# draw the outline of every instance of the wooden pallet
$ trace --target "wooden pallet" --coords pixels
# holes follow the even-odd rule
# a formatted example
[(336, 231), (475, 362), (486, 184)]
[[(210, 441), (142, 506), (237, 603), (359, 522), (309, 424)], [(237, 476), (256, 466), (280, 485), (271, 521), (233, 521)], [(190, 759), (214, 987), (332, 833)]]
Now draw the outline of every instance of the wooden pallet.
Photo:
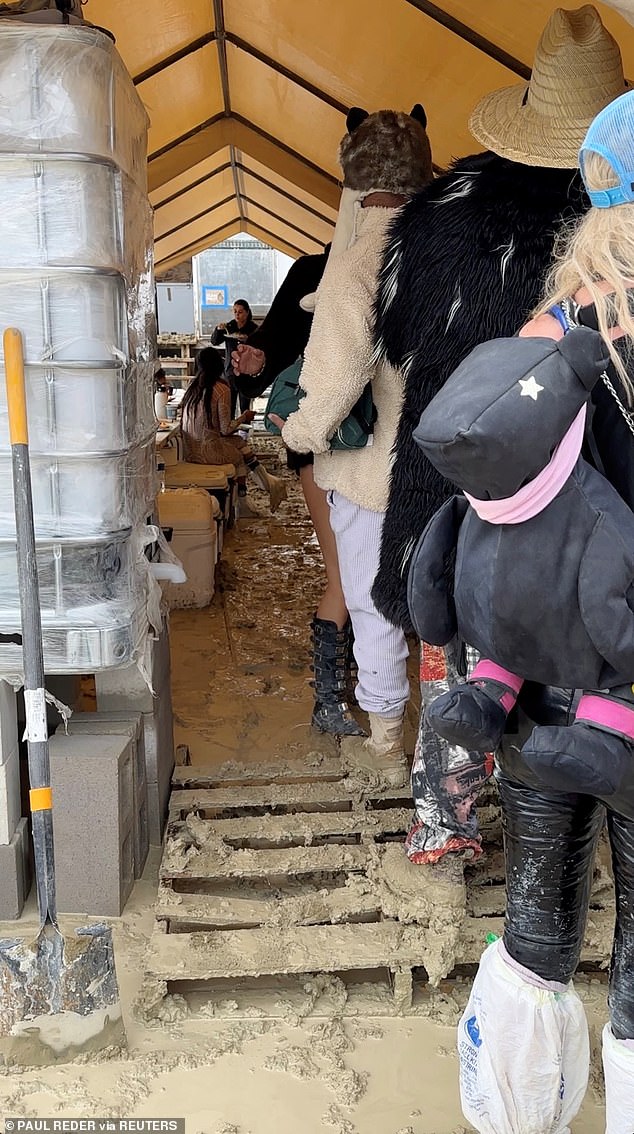
[[(239, 766), (209, 769), (180, 765), (175, 768), (165, 853), (161, 867), (155, 927), (145, 965), (148, 977), (169, 987), (205, 983), (212, 991), (214, 983), (292, 974), (374, 974), (390, 980), (401, 1010), (411, 1006), (413, 974), (420, 976), (425, 934), (443, 934), (443, 910), (431, 910), (426, 924), (411, 919), (403, 902), (396, 915), (383, 879), (386, 864), (403, 857), (402, 844), (413, 812), (408, 788), (363, 791), (342, 774), (339, 759), (324, 756), (315, 763)], [(448, 902), (462, 901), (462, 924), (447, 920), (455, 966), (476, 965), (489, 933), (502, 934), (505, 903), (503, 858), (499, 842), (499, 817), (495, 803), (488, 803), (480, 814), (487, 857), (467, 869), (466, 891), (455, 883), (448, 887)], [(608, 963), (600, 942), (614, 918), (609, 883), (601, 872), (601, 891), (593, 900), (584, 953), (586, 964), (604, 966)], [(430, 877), (424, 868), (411, 867), (409, 885)]]

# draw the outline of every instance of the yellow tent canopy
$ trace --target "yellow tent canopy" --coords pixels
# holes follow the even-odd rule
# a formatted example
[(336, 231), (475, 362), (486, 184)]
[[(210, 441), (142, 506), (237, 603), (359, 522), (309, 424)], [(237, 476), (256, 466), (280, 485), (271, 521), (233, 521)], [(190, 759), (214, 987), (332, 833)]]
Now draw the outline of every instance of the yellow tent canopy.
[[(151, 120), (148, 161), (150, 197), (155, 210), (155, 259), (159, 274), (198, 251), (243, 230), (294, 256), (320, 250), (332, 233), (339, 197), (337, 151), (349, 107), (410, 109), (419, 100), (426, 108), (435, 164), (442, 169), (453, 158), (480, 149), (467, 130), (468, 114), (486, 92), (527, 79), (538, 37), (556, 4), (551, 0), (393, 0), (87, 0), (86, 17), (111, 30)], [(634, 16), (634, 0), (612, 0), (597, 5), (604, 21), (621, 46), (626, 74), (634, 75), (634, 29), (613, 7)]]

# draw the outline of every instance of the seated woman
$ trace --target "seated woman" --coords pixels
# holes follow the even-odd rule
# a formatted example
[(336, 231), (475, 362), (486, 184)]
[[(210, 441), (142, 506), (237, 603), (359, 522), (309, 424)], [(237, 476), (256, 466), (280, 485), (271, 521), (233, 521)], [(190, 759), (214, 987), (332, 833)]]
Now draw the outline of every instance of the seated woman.
[(248, 441), (236, 435), (239, 428), (252, 421), (255, 416), (253, 410), (245, 410), (238, 419), (231, 420), (231, 389), (224, 377), (222, 358), (212, 346), (202, 350), (198, 357), (198, 367), (196, 375), (188, 387), (182, 401), (182, 432), (185, 460), (203, 464), (234, 464), (237, 470), (239, 498), (245, 499), (247, 470), (256, 484), (269, 494), (271, 511), (275, 511), (287, 495), (286, 486), (282, 480), (269, 474), (259, 462)]

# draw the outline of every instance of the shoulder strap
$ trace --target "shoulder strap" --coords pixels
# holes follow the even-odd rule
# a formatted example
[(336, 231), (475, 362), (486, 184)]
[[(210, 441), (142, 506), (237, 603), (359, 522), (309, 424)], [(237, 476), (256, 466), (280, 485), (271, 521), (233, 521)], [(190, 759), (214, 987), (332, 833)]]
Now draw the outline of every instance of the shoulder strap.
[(568, 332), (574, 324), (571, 323), (567, 314), (562, 305), (558, 304), (553, 304), (548, 310), (548, 314), (550, 314), (555, 318), (556, 318), (563, 330), (565, 336)]
[[(590, 326), (598, 330), (594, 304), (581, 308), (570, 299), (563, 299), (560, 304), (551, 305), (548, 313), (554, 316), (562, 327), (565, 335), (574, 327), (579, 325)], [(597, 471), (605, 476), (605, 469), (596, 444), (591, 425), (594, 414), (594, 406), (590, 400), (588, 404), (584, 439), (588, 448), (594, 465)]]

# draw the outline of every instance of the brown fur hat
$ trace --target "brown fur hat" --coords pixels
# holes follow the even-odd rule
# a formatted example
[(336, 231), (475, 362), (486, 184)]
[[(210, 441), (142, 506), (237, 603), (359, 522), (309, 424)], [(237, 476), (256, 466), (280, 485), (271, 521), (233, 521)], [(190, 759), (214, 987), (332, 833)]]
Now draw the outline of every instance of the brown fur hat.
[(427, 120), (423, 107), (417, 103), (410, 114), (389, 110), (381, 110), (371, 114), (360, 108), (351, 108), (346, 121), (348, 131), (339, 146), (339, 159), (344, 175), (344, 186), (354, 190), (376, 189), (410, 196), (421, 189), (433, 179), (431, 148), (426, 131)]

